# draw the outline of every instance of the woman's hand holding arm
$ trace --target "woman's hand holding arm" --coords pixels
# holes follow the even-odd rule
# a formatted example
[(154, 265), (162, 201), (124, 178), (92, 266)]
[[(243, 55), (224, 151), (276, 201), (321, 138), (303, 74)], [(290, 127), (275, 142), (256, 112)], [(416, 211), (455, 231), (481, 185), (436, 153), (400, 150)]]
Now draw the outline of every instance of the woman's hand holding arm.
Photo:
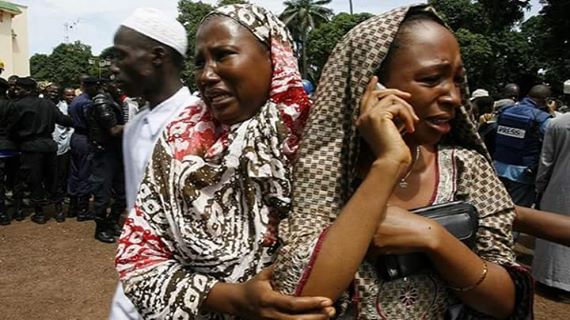
[(272, 269), (268, 268), (247, 282), (234, 284), (218, 282), (210, 291), (207, 298), (204, 302), (203, 307), (211, 311), (237, 315), (243, 318), (250, 319), (290, 319), (323, 320), (331, 318), (335, 315), (335, 310), (330, 299), (322, 297), (297, 297), (284, 295), (274, 291), (271, 285)]

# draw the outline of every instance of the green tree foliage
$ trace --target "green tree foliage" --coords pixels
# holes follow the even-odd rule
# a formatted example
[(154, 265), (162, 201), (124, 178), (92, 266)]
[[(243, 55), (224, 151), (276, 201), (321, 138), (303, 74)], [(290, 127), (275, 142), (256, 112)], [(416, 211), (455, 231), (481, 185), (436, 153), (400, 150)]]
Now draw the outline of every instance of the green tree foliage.
[(344, 13), (340, 13), (332, 18), (329, 22), (324, 23), (309, 34), (307, 49), (307, 53), (310, 63), (310, 68), (308, 76), (314, 83), (317, 83), (322, 71), (322, 69), (327, 61), (330, 54), (335, 46), (348, 31), (361, 22), (371, 17), (373, 15), (369, 13), (352, 14)]
[(52, 79), (50, 72), (51, 69), (49, 55), (45, 54), (34, 54), (30, 59), (30, 67), (31, 75), (36, 79), (43, 80)]
[(460, 44), (465, 65), (468, 72), (471, 89), (484, 88), (496, 94), (504, 84), (511, 82), (519, 83), (524, 89), (540, 81), (538, 73), (540, 67), (532, 41), (528, 36), (529, 30), (525, 33), (518, 28), (521, 24), (524, 12), (530, 6), (530, 0), (430, 0), (429, 3), (435, 7), (450, 27), (454, 30)]
[(210, 5), (199, 1), (197, 2), (189, 0), (179, 0), (178, 5), (178, 21), (182, 23), (186, 29), (188, 37), (188, 44), (187, 57), (185, 67), (185, 69), (182, 74), (182, 77), (186, 85), (193, 91), (197, 89), (194, 78), (194, 58), (196, 35), (199, 25), (203, 18), (215, 8)]
[(464, 29), (474, 32), (480, 32), (488, 29), (489, 23), (488, 19), (483, 13), (483, 7), (478, 3), (468, 0), (432, 0), (428, 2), (437, 9), (440, 15), (453, 30)]
[(97, 75), (98, 71), (98, 67), (94, 65), (89, 65), (90, 58), (93, 62), (93, 56), (91, 52), (91, 47), (80, 42), (76, 42), (67, 44), (63, 43), (54, 48), (50, 55), (37, 54), (31, 57), (30, 62), (31, 66), (31, 74), (36, 80), (43, 81), (50, 81), (55, 82), (63, 86), (79, 86), (79, 76), (86, 74)]
[(246, 0), (219, 0), (217, 3), (216, 7), (220, 7), (225, 5), (240, 4), (245, 4), (250, 2)]
[(541, 20), (539, 21), (534, 29), (535, 40), (539, 38), (540, 44), (538, 53), (544, 62), (543, 67), (545, 71), (545, 78), (552, 86), (555, 91), (560, 94), (562, 90), (563, 81), (570, 79), (570, 1), (566, 0), (541, 0), (544, 6), (540, 13)]
[(301, 73), (303, 78), (307, 78), (308, 70), (308, 60), (307, 51), (309, 35), (310, 32), (324, 23), (326, 23), (333, 14), (333, 10), (324, 6), (330, 3), (333, 0), (288, 0), (284, 2), (285, 8), (280, 17), (288, 27), (297, 46), (301, 51), (300, 55), (301, 59)]
[(100, 59), (111, 60), (113, 57), (113, 47), (111, 46), (112, 47), (108, 47), (102, 50), (99, 56)]
[(477, 81), (481, 81), (481, 79), (488, 79), (491, 75), (493, 67), (490, 63), (495, 58), (491, 43), (488, 40), (485, 36), (477, 33), (474, 33), (467, 29), (461, 28), (456, 33), (461, 49), (461, 52), (464, 64), (468, 67), (468, 75), (470, 82)]
[(484, 15), (489, 23), (490, 31), (493, 32), (501, 32), (512, 29), (513, 26), (521, 22), (524, 17), (524, 11), (530, 8), (530, 0), (478, 0), (477, 2), (482, 6)]

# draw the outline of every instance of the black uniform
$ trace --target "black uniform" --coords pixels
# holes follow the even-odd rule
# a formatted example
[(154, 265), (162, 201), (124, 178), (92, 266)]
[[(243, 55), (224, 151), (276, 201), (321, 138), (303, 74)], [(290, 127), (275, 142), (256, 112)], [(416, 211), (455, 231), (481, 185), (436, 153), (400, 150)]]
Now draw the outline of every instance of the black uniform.
[[(21, 153), (21, 163), (20, 170), (22, 178), (26, 183), (31, 192), (30, 199), (36, 213), (32, 219), (35, 223), (45, 223), (42, 207), (45, 203), (44, 197), (53, 195), (55, 184), (55, 162), (57, 146), (53, 139), (52, 134), (56, 123), (66, 126), (72, 126), (72, 120), (62, 113), (51, 100), (40, 98), (32, 94), (14, 101), (10, 109), (11, 125), (9, 129), (10, 134), (19, 145)], [(17, 201), (16, 206), (18, 211), (21, 206), (21, 201)], [(21, 189), (16, 192), (21, 195)]]
[[(94, 199), (94, 208), (97, 225), (96, 238), (105, 242), (110, 242), (111, 238), (107, 241), (101, 239), (101, 233), (113, 234), (121, 230), (118, 226), (119, 220), (126, 207), (122, 153), (122, 135), (112, 136), (109, 130), (118, 125), (124, 125), (121, 107), (105, 94), (98, 94), (93, 99), (93, 103), (87, 112), (87, 122), (90, 145), (92, 149), (92, 156), (90, 182)], [(111, 206), (111, 213), (107, 216), (107, 209), (113, 196), (114, 200)]]
[[(0, 225), (5, 225), (10, 224), (11, 218), (7, 211), (5, 200), (6, 186), (11, 184), (12, 189), (15, 181), (8, 181), (7, 172), (16, 172), (19, 166), (18, 161), (18, 152), (16, 143), (9, 137), (7, 129), (9, 125), (8, 120), (8, 110), (9, 112), (11, 102), (7, 99), (0, 97)], [(24, 217), (17, 217), (19, 221)]]
[(77, 216), (78, 221), (88, 220), (92, 218), (89, 212), (89, 199), (91, 192), (91, 187), (89, 181), (89, 177), (91, 173), (91, 166), (88, 138), (88, 134), (86, 116), (87, 111), (91, 107), (92, 103), (91, 97), (87, 93), (84, 93), (74, 98), (68, 108), (68, 112), (73, 121), (74, 131), (71, 138), (70, 144), (71, 152), (70, 171), (68, 183), (68, 193), (70, 196), (70, 203), (68, 216), (73, 217)]

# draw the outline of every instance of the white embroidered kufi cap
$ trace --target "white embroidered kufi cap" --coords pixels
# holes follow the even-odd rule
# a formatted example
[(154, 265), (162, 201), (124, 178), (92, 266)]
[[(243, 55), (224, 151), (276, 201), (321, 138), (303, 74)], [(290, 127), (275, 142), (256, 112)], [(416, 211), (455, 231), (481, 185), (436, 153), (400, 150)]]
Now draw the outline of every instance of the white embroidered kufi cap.
[(127, 27), (168, 46), (179, 52), (182, 56), (186, 56), (187, 45), (188, 41), (185, 29), (181, 23), (174, 18), (167, 15), (163, 12), (154, 8), (138, 8), (120, 25)]

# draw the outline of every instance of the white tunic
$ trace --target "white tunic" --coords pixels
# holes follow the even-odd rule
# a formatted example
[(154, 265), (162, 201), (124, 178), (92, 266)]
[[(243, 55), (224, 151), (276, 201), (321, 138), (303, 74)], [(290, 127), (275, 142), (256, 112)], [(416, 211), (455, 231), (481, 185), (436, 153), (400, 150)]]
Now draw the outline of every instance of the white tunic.
[[(570, 113), (566, 113), (553, 119), (546, 131), (536, 181), (537, 192), (543, 193), (541, 201), (541, 209), (570, 216)], [(536, 239), (532, 271), (536, 280), (544, 284), (570, 292), (570, 248), (544, 240)]]

